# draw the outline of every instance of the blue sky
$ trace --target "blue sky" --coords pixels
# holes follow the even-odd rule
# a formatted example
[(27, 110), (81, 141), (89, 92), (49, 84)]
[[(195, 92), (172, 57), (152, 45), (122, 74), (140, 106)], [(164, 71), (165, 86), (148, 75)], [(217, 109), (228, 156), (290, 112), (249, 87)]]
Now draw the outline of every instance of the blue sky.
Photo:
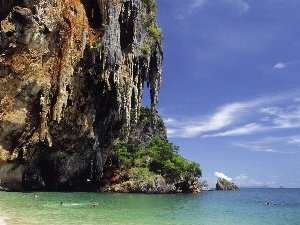
[(181, 156), (200, 163), (203, 172), (203, 179), (207, 180), (210, 186), (214, 187), (218, 176), (226, 176), (239, 186), (256, 186), (267, 185), (273, 187), (300, 187), (300, 40), (300, 0), (156, 0), (158, 7), (158, 22), (164, 35), (163, 45), (164, 53), (162, 86), (160, 91), (158, 109), (166, 124), (169, 140), (180, 147)]

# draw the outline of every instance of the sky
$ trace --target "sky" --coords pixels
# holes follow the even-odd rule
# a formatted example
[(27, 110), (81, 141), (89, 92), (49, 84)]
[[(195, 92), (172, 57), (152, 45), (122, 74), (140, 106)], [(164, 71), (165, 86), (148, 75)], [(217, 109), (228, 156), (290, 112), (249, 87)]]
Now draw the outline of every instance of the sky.
[(218, 177), (224, 177), (239, 186), (259, 186), (300, 188), (300, 45), (300, 0), (156, 0), (158, 8), (158, 23), (162, 30), (164, 58), (163, 65), (163, 77), (157, 108), (166, 125), (168, 138), (172, 143), (180, 147), (180, 155), (201, 165), (203, 175), (201, 180), (205, 180), (214, 188)]

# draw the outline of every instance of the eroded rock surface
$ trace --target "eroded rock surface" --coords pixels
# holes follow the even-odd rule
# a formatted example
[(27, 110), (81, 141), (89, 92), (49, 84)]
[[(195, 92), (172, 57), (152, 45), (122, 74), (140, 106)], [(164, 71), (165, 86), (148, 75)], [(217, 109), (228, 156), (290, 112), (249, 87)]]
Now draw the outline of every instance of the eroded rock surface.
[[(103, 166), (110, 153), (112, 144), (123, 126), (130, 126), (131, 116), (138, 117), (145, 82), (150, 89), (152, 114), (156, 113), (155, 106), (157, 102), (161, 79), (162, 50), (159, 39), (150, 39), (145, 20), (150, 10), (144, 0), (51, 0), (11, 1), (0, 1), (0, 177), (2, 187), (12, 189), (88, 190), (96, 188), (102, 175)], [(151, 48), (147, 55), (143, 50), (145, 45)]]
[(216, 184), (216, 190), (239, 190), (239, 189), (235, 184), (230, 182), (230, 181), (223, 179), (218, 179), (218, 180)]

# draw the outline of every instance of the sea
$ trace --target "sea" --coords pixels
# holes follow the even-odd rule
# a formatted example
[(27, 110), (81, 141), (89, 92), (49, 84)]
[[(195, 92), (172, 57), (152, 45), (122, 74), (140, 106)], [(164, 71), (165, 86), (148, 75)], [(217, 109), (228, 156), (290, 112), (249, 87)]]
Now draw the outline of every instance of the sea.
[(300, 225), (300, 189), (276, 188), (246, 188), (236, 191), (205, 191), (198, 194), (135, 194), (113, 193), (69, 192), (0, 192), (0, 225), (25, 225), (38, 224), (49, 225), (53, 224), (66, 225), (97, 225), (101, 224), (108, 225), (168, 225), (270, 225)]

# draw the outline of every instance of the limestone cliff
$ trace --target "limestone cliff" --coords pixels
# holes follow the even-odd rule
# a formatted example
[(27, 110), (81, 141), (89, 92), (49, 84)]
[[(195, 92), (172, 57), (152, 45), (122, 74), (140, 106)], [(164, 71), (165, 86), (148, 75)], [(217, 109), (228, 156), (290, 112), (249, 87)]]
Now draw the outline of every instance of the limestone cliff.
[[(151, 8), (153, 1), (145, 0), (16, 0), (0, 1), (0, 177), (2, 186), (12, 189), (28, 189), (73, 190), (92, 189), (97, 186), (102, 175), (103, 166), (111, 151), (111, 146), (123, 126), (130, 126), (131, 116), (138, 117), (145, 82), (150, 89), (152, 115), (156, 113), (156, 107), (161, 80), (162, 50), (159, 36), (153, 32), (153, 27), (157, 28), (156, 21)], [(155, 130), (155, 119), (151, 123)]]

